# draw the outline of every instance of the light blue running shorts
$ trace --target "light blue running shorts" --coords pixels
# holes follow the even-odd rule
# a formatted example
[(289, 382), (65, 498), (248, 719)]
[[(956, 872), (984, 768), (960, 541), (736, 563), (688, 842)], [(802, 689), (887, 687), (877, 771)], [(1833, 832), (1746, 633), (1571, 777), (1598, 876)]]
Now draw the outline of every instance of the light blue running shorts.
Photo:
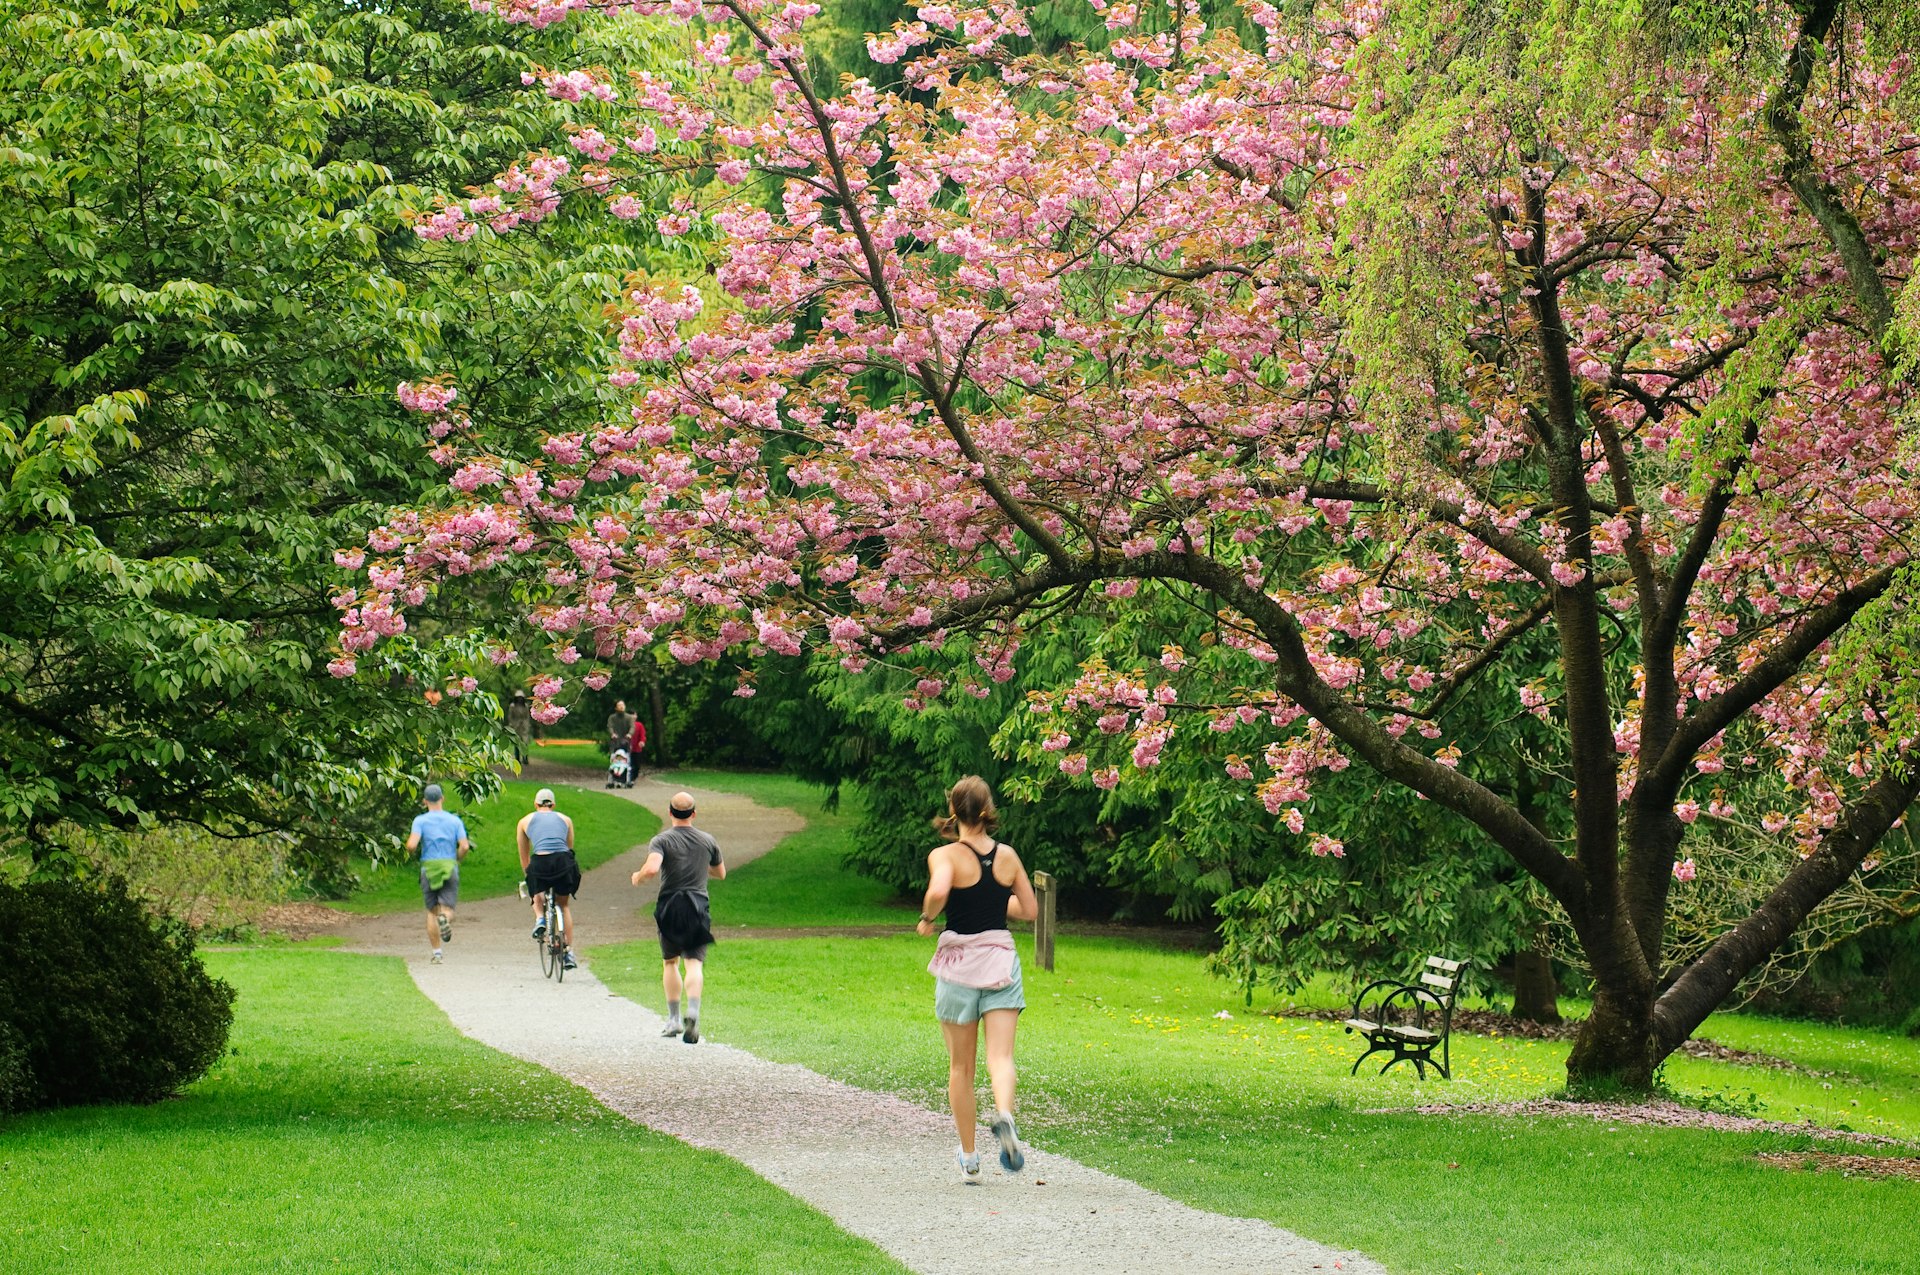
[(1017, 955), (1013, 961), (1012, 980), (1007, 986), (996, 989), (984, 989), (969, 987), (936, 978), (935, 1015), (938, 1021), (960, 1025), (975, 1023), (988, 1011), (1004, 1009), (1022, 1010), (1026, 1007), (1021, 969)]

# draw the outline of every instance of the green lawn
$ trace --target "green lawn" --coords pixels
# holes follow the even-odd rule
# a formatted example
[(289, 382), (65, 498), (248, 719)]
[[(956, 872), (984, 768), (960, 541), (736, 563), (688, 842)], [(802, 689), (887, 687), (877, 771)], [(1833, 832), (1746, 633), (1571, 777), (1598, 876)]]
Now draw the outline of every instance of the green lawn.
[[(1199, 956), (1118, 939), (1063, 936), (1055, 975), (1026, 964), (1029, 1003), (1020, 1048), (1022, 1129), (1037, 1142), (1206, 1209), (1265, 1218), (1329, 1243), (1358, 1248), (1405, 1272), (1779, 1272), (1907, 1272), (1914, 1268), (1912, 1225), (1887, 1225), (1892, 1217), (1920, 1218), (1920, 1183), (1774, 1170), (1753, 1158), (1758, 1150), (1857, 1149), (1793, 1134), (1740, 1134), (1559, 1119), (1394, 1114), (1378, 1110), (1427, 1102), (1503, 1101), (1549, 1096), (1563, 1086), (1566, 1043), (1456, 1036), (1454, 1082), (1418, 1082), (1404, 1066), (1385, 1077), (1346, 1075), (1358, 1049), (1337, 1025), (1267, 1014), (1291, 1001), (1259, 995), (1249, 1010), (1240, 988), (1206, 975)], [(723, 943), (710, 959), (705, 1018), (714, 1038), (943, 1111), (945, 1070), (925, 969), (930, 940), (896, 936)], [(1723, 1013), (1702, 1034), (1840, 1074), (1817, 1076), (1675, 1058), (1666, 1082), (1696, 1099), (1786, 1122), (1809, 1121), (1920, 1139), (1920, 1040)], [(716, 914), (726, 923), (799, 926), (881, 920), (892, 914), (880, 897), (828, 875), (842, 830), (819, 813), (817, 790), (773, 777), (680, 772), (681, 781), (795, 807), (817, 823), (716, 890)], [(617, 990), (652, 1006), (659, 998), (651, 944), (598, 948), (594, 969)], [(1302, 1001), (1338, 1003), (1331, 987), (1310, 989)]]
[[(633, 1125), (564, 1080), (462, 1037), (414, 987), (398, 960), (284, 949), (210, 954), (209, 967), (241, 990), (232, 1053), (180, 1099), (142, 1108), (98, 1108), (20, 1118), (7, 1127), (0, 1162), (0, 1229), (8, 1272), (504, 1271), (903, 1271), (894, 1261), (736, 1163)], [(557, 1263), (549, 1220), (564, 1222)]]
[[(1054, 976), (1026, 967), (1029, 1003), (1020, 1045), (1022, 1128), (1037, 1142), (1206, 1209), (1267, 1218), (1317, 1239), (1367, 1251), (1398, 1271), (1629, 1272), (1906, 1272), (1914, 1269), (1911, 1228), (1886, 1226), (1890, 1212), (1920, 1218), (1920, 1185), (1780, 1171), (1754, 1161), (1755, 1151), (1809, 1149), (1812, 1138), (1607, 1125), (1589, 1120), (1371, 1114), (1369, 1110), (1440, 1099), (1461, 1102), (1540, 1097), (1560, 1087), (1565, 1044), (1458, 1037), (1455, 1082), (1417, 1082), (1404, 1067), (1383, 1078), (1346, 1076), (1357, 1049), (1336, 1025), (1249, 1012), (1237, 988), (1203, 975), (1197, 957), (1111, 939), (1064, 943)], [(945, 1069), (931, 1008), (927, 939), (745, 941), (719, 947), (710, 962), (705, 1017), (713, 1038), (943, 1110)], [(1681, 1090), (1759, 1093), (1768, 1118), (1837, 1120), (1920, 1138), (1920, 1080), (1826, 1081), (1682, 1059), (1668, 1073)], [(617, 990), (651, 1004), (659, 998), (647, 944), (597, 951), (595, 969)]]
[[(542, 785), (555, 787), (556, 808), (575, 819), (577, 857), (583, 870), (595, 867), (631, 847), (649, 840), (661, 828), (657, 816), (620, 795), (569, 784), (548, 785), (518, 780), (507, 782), (499, 795), (466, 809), (455, 808), (466, 824), (474, 848), (460, 867), (460, 896), (463, 902), (514, 893), (522, 875), (514, 837), (519, 819), (533, 809), (533, 796)], [(359, 913), (381, 913), (420, 908), (418, 860), (409, 861), (359, 865), (362, 886), (339, 907)]]
[(918, 916), (918, 900), (902, 900), (888, 888), (843, 866), (840, 858), (863, 799), (857, 787), (844, 786), (837, 812), (824, 810), (825, 789), (784, 776), (675, 769), (655, 776), (661, 783), (742, 794), (763, 805), (790, 808), (808, 820), (806, 829), (783, 842), (776, 852), (739, 868), (712, 890), (717, 924), (762, 927), (885, 925), (912, 925)]
[(547, 743), (535, 741), (531, 751), (530, 760), (574, 767), (597, 772), (600, 781), (604, 781), (609, 758), (597, 742), (563, 742)]

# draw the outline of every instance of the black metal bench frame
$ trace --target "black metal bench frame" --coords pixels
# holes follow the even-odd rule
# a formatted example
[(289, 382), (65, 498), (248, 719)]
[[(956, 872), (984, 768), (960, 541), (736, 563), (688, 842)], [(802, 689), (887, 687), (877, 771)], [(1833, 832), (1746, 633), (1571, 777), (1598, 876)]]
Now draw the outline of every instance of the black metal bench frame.
[(1361, 1063), (1378, 1052), (1392, 1052), (1379, 1074), (1402, 1061), (1412, 1062), (1422, 1080), (1429, 1065), (1450, 1080), (1450, 1029), (1462, 962), (1429, 956), (1416, 982), (1406, 984), (1396, 980), (1376, 980), (1357, 995), (1352, 1016), (1345, 1020), (1345, 1031), (1362, 1035), (1370, 1046), (1355, 1062), (1349, 1075), (1356, 1074)]

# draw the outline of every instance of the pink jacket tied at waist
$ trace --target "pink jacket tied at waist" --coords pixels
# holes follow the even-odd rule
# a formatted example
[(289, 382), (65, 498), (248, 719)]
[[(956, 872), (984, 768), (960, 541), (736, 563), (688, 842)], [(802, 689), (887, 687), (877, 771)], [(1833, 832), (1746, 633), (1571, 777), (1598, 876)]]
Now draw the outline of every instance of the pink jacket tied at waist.
[(995, 990), (1009, 986), (1013, 982), (1016, 952), (1011, 932), (1005, 928), (970, 934), (959, 934), (944, 930), (939, 936), (936, 951), (928, 967), (929, 972), (941, 980), (961, 986), (985, 990)]

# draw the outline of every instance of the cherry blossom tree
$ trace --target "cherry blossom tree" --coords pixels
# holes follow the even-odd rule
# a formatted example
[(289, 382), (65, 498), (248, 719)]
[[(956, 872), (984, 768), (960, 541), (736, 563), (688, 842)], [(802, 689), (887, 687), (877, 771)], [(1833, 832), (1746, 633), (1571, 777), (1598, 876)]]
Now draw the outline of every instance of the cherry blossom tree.
[[(1920, 154), (1898, 25), (1870, 5), (1760, 3), (1732, 36), (1654, 20), (1635, 3), (1545, 4), (1518, 16), (1479, 4), (1246, 6), (1255, 40), (1208, 28), (1191, 5), (1107, 4), (1107, 48), (1031, 54), (1015, 0), (929, 4), (869, 46), (919, 97), (815, 82), (801, 38), (818, 5), (784, 0), (645, 0), (624, 8), (696, 22), (700, 60), (679, 83), (643, 73), (609, 88), (607, 123), (515, 171), (421, 223), (421, 233), (505, 233), (572, 197), (636, 215), (626, 184), (666, 172), (712, 174), (704, 198), (649, 211), (665, 234), (717, 237), (711, 288), (634, 280), (618, 318), (626, 414), (519, 454), (447, 384), (404, 386), (452, 477), (443, 501), (399, 512), (370, 535), (366, 583), (345, 610), (337, 673), (405, 621), (410, 600), (484, 574), (514, 580), (532, 633), (593, 684), (609, 664), (661, 645), (686, 663), (760, 652), (834, 651), (851, 670), (964, 643), (976, 675), (919, 678), (911, 702), (970, 694), (1018, 675), (1021, 637), (1086, 599), (1154, 593), (1213, 618), (1214, 644), (1032, 690), (1041, 750), (1101, 788), (1155, 764), (1177, 731), (1218, 731), (1237, 745), (1225, 764), (1306, 854), (1361, 854), (1314, 825), (1315, 777), (1359, 763), (1474, 824), (1551, 894), (1576, 936), (1596, 991), (1569, 1076), (1647, 1085), (1656, 1066), (1823, 900), (1845, 886), (1920, 789), (1903, 612), (1914, 528), (1911, 351)], [(1755, 907), (1679, 964), (1666, 956), (1674, 878), (1714, 867), (1688, 837), (1756, 778), (1772, 783), (1789, 864)], [(1486, 783), (1448, 708), (1498, 686), (1551, 731), (1568, 806), (1543, 817)], [(507, 21), (556, 22), (595, 0), (497, 0)], [(563, 678), (536, 686), (542, 718), (562, 716)]]

